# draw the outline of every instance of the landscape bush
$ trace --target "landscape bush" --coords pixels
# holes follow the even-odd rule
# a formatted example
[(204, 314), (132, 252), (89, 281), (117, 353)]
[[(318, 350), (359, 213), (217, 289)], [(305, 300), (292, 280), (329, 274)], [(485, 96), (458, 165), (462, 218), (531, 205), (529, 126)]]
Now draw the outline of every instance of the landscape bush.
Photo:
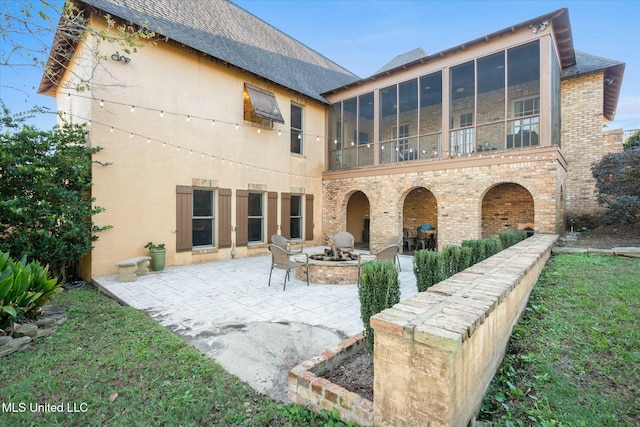
[(523, 230), (512, 230), (499, 233), (499, 237), (502, 249), (505, 249), (516, 244), (517, 243), (527, 238), (527, 232)]
[(415, 252), (413, 260), (413, 269), (416, 280), (417, 287), (419, 292), (423, 292), (435, 284), (445, 279), (444, 266), (444, 259), (440, 252), (422, 250)]
[(43, 267), (38, 261), (27, 262), (26, 255), (19, 261), (13, 260), (8, 253), (0, 252), (0, 330), (4, 330), (12, 321), (20, 323), (25, 320), (34, 318), (38, 315), (42, 306), (48, 302), (50, 298), (57, 294), (62, 287), (55, 278), (49, 278), (49, 272), (47, 267)]
[(481, 239), (463, 240), (461, 246), (464, 247), (471, 247), (471, 266), (499, 252), (501, 248), (498, 240), (494, 238), (484, 238), (486, 239)]
[(398, 271), (394, 263), (390, 261), (372, 261), (364, 263), (361, 267), (358, 288), (360, 303), (361, 318), (365, 327), (364, 340), (365, 347), (370, 354), (373, 354), (374, 340), (373, 330), (370, 326), (370, 317), (396, 304), (400, 301), (400, 286), (398, 278)]
[(443, 247), (442, 251), (445, 279), (467, 268), (472, 265), (471, 262), (472, 252), (470, 247), (463, 247), (451, 245)]

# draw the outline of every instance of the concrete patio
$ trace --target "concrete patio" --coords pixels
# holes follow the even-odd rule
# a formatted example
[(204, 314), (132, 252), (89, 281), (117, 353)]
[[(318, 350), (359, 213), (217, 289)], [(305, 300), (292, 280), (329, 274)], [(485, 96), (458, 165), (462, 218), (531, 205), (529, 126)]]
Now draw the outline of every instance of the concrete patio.
[[(287, 401), (287, 372), (300, 362), (336, 345), (345, 338), (363, 331), (357, 285), (317, 285), (296, 279), (293, 273), (283, 293), (284, 270), (274, 270), (271, 286), (267, 287), (271, 260), (270, 253), (258, 256), (172, 267), (140, 277), (134, 282), (116, 282), (116, 274), (94, 278), (94, 285), (122, 303), (146, 312), (163, 326), (178, 334), (208, 357), (212, 357), (230, 372), (248, 383), (259, 392), (265, 393), (278, 400)], [(417, 294), (417, 289), (412, 269), (412, 257), (400, 255), (402, 270), (399, 275), (402, 300)], [(304, 248), (307, 253), (321, 253), (325, 247)]]

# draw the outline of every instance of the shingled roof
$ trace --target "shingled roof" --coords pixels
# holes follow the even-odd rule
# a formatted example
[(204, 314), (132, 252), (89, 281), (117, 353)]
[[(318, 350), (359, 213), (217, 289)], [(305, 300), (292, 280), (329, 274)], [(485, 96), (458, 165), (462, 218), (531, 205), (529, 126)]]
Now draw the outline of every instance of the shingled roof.
[(280, 85), (323, 102), (328, 102), (321, 94), (333, 88), (356, 81), (359, 77), (308, 47), (234, 4), (226, 0), (201, 0), (193, 1), (171, 0), (82, 0), (83, 3), (140, 26), (146, 26), (157, 34), (255, 74)]
[(593, 55), (580, 51), (576, 51), (576, 63), (573, 65), (562, 70), (562, 79), (585, 74), (593, 72), (604, 71), (604, 88), (603, 115), (608, 120), (613, 120), (615, 116), (615, 112), (618, 101), (625, 67), (625, 63), (618, 61)]

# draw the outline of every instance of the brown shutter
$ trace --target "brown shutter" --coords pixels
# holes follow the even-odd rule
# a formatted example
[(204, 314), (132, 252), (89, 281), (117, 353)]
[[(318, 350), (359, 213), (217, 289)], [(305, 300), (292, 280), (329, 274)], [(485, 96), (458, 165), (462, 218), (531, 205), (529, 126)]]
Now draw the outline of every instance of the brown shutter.
[(186, 186), (177, 186), (176, 189), (176, 251), (188, 251), (192, 249), (192, 206), (193, 192), (192, 187)]
[(281, 193), (281, 233), (283, 237), (290, 238), (290, 224), (291, 202), (291, 197), (290, 193)]
[(306, 194), (305, 199), (305, 219), (304, 217), (305, 225), (305, 240), (314, 240), (313, 228), (314, 230), (313, 211), (313, 202), (314, 198), (313, 194)]
[(277, 234), (277, 192), (268, 192), (267, 217), (267, 231), (268, 235), (267, 237), (270, 242), (270, 237), (275, 234)]
[(219, 239), (218, 244), (220, 248), (224, 248), (231, 247), (232, 240), (231, 237), (231, 229), (232, 225), (231, 220), (231, 211), (232, 193), (231, 189), (226, 189), (220, 188), (218, 192), (218, 231)]
[(248, 243), (248, 190), (236, 190), (236, 246), (246, 246)]

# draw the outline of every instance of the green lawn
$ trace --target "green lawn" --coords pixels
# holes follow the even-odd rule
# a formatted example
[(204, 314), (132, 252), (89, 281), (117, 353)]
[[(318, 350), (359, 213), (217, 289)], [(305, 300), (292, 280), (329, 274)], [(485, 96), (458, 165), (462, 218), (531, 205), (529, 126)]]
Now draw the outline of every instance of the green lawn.
[(550, 260), (532, 294), (524, 316), (516, 327), (502, 366), (489, 388), (484, 400), (480, 418), (496, 426), (640, 426), (640, 288), (640, 260), (588, 255), (557, 255)]
[[(0, 426), (225, 426), (340, 426), (330, 415), (316, 416), (299, 406), (280, 404), (258, 393), (141, 312), (121, 305), (93, 290), (79, 290), (62, 293), (53, 303), (66, 308), (70, 319), (51, 337), (38, 339), (28, 351), (15, 353), (0, 360), (0, 403), (25, 404), (27, 411), (19, 413), (0, 412)], [(516, 328), (504, 363), (487, 393), (480, 418), (494, 426), (627, 426), (640, 425), (640, 290), (640, 260), (580, 255), (559, 255), (549, 262), (532, 294), (525, 316)], [(30, 404), (68, 405), (81, 412), (61, 413), (33, 413), (28, 410)]]
[[(280, 426), (323, 425), (326, 421), (299, 406), (280, 404), (255, 392), (247, 385), (158, 324), (144, 313), (117, 303), (93, 290), (66, 291), (54, 299), (53, 304), (66, 308), (69, 318), (52, 337), (37, 339), (28, 351), (14, 353), (0, 360), (0, 403), (14, 403), (15, 410), (19, 411), (21, 402), (25, 407), (25, 412), (8, 413), (6, 406), (0, 416), (1, 426), (215, 426), (233, 425), (250, 426)], [(30, 404), (63, 405), (79, 412), (30, 412)]]

